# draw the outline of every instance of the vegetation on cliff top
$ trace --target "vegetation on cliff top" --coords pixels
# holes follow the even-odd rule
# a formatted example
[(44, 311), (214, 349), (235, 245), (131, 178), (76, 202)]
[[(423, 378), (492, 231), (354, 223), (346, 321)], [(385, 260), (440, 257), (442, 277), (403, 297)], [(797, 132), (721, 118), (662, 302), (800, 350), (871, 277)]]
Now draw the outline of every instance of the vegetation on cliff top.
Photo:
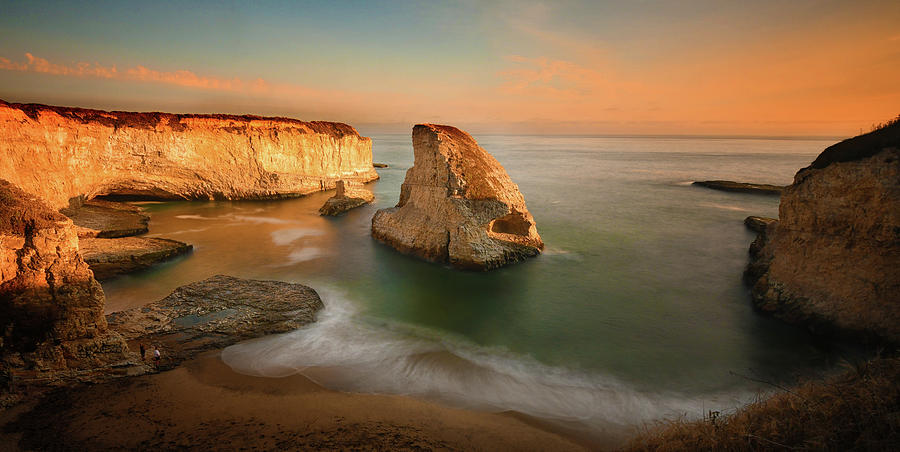
[(840, 142), (825, 149), (809, 167), (816, 169), (822, 169), (833, 163), (859, 160), (875, 155), (885, 148), (890, 147), (900, 147), (900, 114), (897, 117), (885, 123), (875, 126), (873, 131)]
[(676, 420), (649, 429), (632, 440), (625, 449), (631, 451), (646, 450), (655, 451), (708, 450), (737, 451), (772, 450), (893, 450), (900, 442), (900, 363), (900, 357), (874, 359), (851, 368), (843, 374), (821, 381), (809, 381), (792, 390), (784, 390), (771, 397), (745, 406), (732, 415), (722, 416), (712, 413), (703, 420), (692, 421)]

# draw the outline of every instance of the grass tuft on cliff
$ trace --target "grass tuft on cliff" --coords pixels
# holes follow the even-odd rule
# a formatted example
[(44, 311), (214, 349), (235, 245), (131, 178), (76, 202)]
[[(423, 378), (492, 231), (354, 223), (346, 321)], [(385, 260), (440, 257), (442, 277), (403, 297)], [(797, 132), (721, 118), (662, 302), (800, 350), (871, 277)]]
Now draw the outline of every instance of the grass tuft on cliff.
[(871, 132), (842, 141), (827, 148), (817, 157), (810, 167), (816, 169), (822, 169), (833, 163), (860, 160), (874, 155), (889, 147), (900, 147), (900, 114), (897, 117), (882, 124), (876, 125)]
[(701, 450), (734, 451), (779, 450), (871, 451), (896, 450), (900, 442), (900, 357), (875, 359), (848, 369), (845, 373), (823, 381), (809, 381), (792, 390), (778, 393), (767, 399), (750, 404), (731, 415), (693, 421), (675, 420), (648, 429), (636, 437), (624, 448), (628, 451), (676, 451)]

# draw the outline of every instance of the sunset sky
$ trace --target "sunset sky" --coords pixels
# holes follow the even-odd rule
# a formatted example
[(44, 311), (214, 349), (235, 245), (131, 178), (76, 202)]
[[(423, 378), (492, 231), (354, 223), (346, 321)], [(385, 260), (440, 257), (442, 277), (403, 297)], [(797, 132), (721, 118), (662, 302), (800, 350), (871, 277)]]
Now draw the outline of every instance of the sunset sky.
[(364, 129), (408, 130), (413, 123), (434, 122), (456, 125), (477, 133), (686, 134), (849, 136), (900, 114), (900, 3), (896, 1), (545, 1), (246, 2), (49, 2), (0, 0), (0, 100), (119, 110), (246, 113), (346, 122)]

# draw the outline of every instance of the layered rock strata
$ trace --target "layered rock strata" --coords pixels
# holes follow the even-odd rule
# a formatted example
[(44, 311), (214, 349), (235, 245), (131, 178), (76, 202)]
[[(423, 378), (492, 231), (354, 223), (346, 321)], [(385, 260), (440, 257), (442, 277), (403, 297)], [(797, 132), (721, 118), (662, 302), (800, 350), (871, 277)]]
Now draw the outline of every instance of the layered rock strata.
[(544, 246), (533, 219), (526, 206), (524, 198), (501, 165), (468, 134), (454, 127), (442, 125), (422, 124), (413, 128), (414, 166), (408, 170), (401, 191), (398, 204), (393, 208), (378, 210), (372, 220), (372, 236), (404, 253), (435, 262), (448, 263), (459, 268), (485, 270), (496, 268), (540, 253)]
[(118, 275), (130, 273), (146, 269), (156, 264), (192, 252), (193, 245), (170, 239), (151, 237), (122, 237), (109, 239), (101, 238), (87, 238), (81, 239), (80, 250), (85, 261), (93, 272), (96, 279), (101, 280), (106, 280)]
[(336, 192), (334, 196), (328, 199), (324, 205), (319, 210), (320, 215), (336, 216), (354, 208), (371, 203), (374, 199), (374, 193), (348, 181), (340, 180), (336, 182)]
[(889, 127), (839, 143), (826, 149), (811, 166), (800, 170), (782, 195), (778, 222), (767, 226), (751, 247), (751, 262), (744, 277), (752, 288), (753, 299), (757, 307), (784, 319), (805, 324), (817, 331), (848, 334), (900, 344), (900, 122)]
[(163, 344), (167, 364), (174, 364), (206, 350), (225, 347), (243, 340), (292, 331), (316, 320), (316, 312), (324, 306), (315, 290), (302, 284), (242, 279), (219, 274), (205, 280), (179, 287), (165, 298), (141, 307), (109, 314), (109, 325), (130, 340), (138, 340), (148, 344)]
[(62, 209), (60, 212), (70, 218), (78, 229), (79, 238), (111, 238), (131, 236), (147, 233), (150, 217), (144, 213), (140, 207), (124, 203), (113, 202), (96, 199), (84, 202), (79, 205)]
[(0, 175), (29, 193), (36, 194), (56, 209), (101, 195), (166, 199), (244, 199), (291, 197), (332, 188), (336, 180), (371, 181), (378, 177), (372, 165), (371, 140), (361, 136), (350, 125), (327, 122), (303, 122), (295, 119), (249, 116), (116, 112), (27, 104), (10, 104), (0, 100)]
[[(108, 329), (103, 313), (104, 293), (79, 253), (77, 232), (71, 221), (48, 207), (39, 199), (18, 189), (8, 182), (0, 180), (0, 371), (14, 381), (40, 381), (51, 382), (69, 378), (92, 379), (91, 372), (106, 367), (105, 373), (128, 372), (133, 357), (122, 337)], [(111, 371), (110, 365), (119, 369)]]

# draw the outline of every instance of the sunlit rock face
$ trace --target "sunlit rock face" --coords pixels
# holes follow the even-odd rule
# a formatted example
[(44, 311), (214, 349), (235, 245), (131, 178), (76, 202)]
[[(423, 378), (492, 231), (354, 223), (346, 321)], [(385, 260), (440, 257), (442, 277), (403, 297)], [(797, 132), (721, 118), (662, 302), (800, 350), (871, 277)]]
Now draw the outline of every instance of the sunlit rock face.
[(103, 291), (79, 253), (77, 231), (70, 220), (45, 205), (42, 201), (0, 179), (0, 369), (8, 375), (15, 375), (25, 379), (56, 378), (60, 371), (91, 370), (128, 359), (128, 347), (120, 336), (108, 330), (103, 310), (105, 299)]
[(39, 195), (54, 209), (68, 206), (70, 201), (111, 194), (166, 199), (248, 199), (290, 197), (332, 188), (337, 179), (366, 182), (379, 178), (372, 165), (371, 141), (346, 124), (326, 122), (304, 122), (291, 119), (248, 116), (113, 112), (29, 104), (9, 104), (0, 100), (0, 175), (27, 192)]
[(488, 270), (538, 254), (544, 246), (522, 194), (501, 165), (468, 134), (452, 126), (421, 124), (413, 128), (414, 166), (408, 170), (401, 190), (399, 203), (393, 208), (378, 210), (372, 221), (372, 236), (400, 251), (428, 260), (450, 264), (458, 268)]
[(812, 165), (799, 171), (782, 195), (778, 222), (767, 227), (751, 248), (751, 262), (745, 275), (752, 288), (755, 303), (761, 309), (784, 319), (805, 324), (817, 331), (854, 334), (900, 344), (900, 122), (891, 127), (839, 143), (825, 150)]

